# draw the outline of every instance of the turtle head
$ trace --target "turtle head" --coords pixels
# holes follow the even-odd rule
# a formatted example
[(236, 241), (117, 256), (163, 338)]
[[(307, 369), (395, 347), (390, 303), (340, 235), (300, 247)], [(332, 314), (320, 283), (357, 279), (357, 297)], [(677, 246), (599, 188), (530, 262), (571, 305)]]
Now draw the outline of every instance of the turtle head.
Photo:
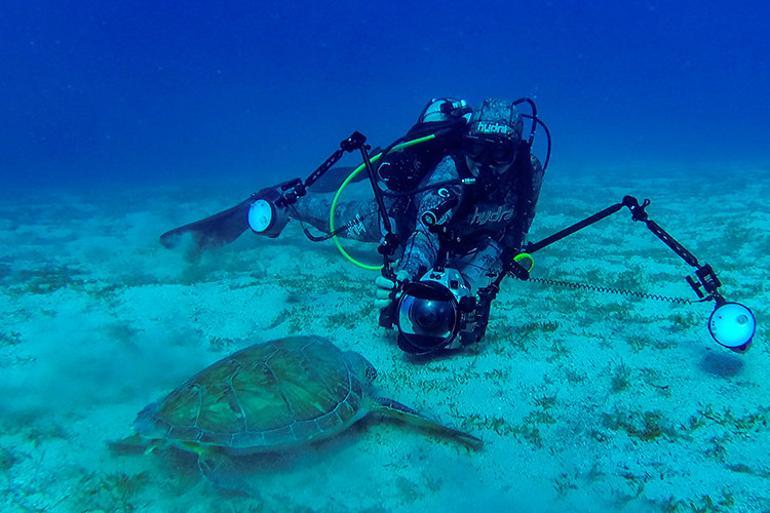
[(140, 452), (149, 453), (159, 447), (165, 446), (165, 435), (160, 428), (152, 419), (157, 412), (158, 408), (158, 403), (152, 403), (139, 412), (133, 424), (135, 432), (134, 434), (119, 440), (107, 441), (108, 445), (111, 451), (117, 454), (127, 454)]
[(369, 361), (359, 353), (351, 351), (345, 352), (345, 357), (352, 374), (358, 378), (362, 383), (371, 383), (377, 378), (377, 371)]

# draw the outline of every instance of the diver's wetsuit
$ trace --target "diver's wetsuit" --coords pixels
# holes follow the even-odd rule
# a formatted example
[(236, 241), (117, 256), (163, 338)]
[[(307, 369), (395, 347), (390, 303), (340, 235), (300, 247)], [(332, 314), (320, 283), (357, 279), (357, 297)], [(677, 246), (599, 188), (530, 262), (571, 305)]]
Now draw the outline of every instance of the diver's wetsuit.
[[(534, 217), (543, 177), (543, 169), (538, 160), (527, 151), (522, 153), (499, 182), (486, 187), (482, 184), (469, 186), (455, 185), (446, 188), (459, 197), (459, 202), (438, 220), (439, 224), (444, 224), (461, 240), (448, 245), (419, 220), (423, 212), (442, 203), (445, 198), (435, 188), (411, 197), (395, 198), (385, 196), (386, 208), (390, 214), (393, 230), (402, 237), (401, 257), (394, 269), (407, 271), (412, 279), (419, 279), (422, 273), (434, 266), (443, 251), (448, 250), (448, 258), (444, 265), (458, 270), (466, 279), (473, 292), (490, 284), (501, 270), (503, 251), (520, 251)], [(380, 242), (383, 233), (378, 221), (376, 202), (372, 200), (341, 202), (336, 210), (340, 226), (358, 217), (360, 221), (353, 224), (345, 237), (368, 242)], [(332, 195), (311, 193), (298, 201), (292, 215), (302, 221), (310, 223), (319, 229), (328, 231), (328, 216)], [(421, 186), (470, 176), (463, 155), (445, 156), (430, 174), (423, 179)]]
[[(446, 223), (455, 236), (459, 236), (462, 241), (451, 245), (446, 266), (458, 269), (468, 281), (474, 293), (479, 289), (491, 283), (502, 268), (502, 255), (504, 250), (515, 251), (520, 250), (533, 220), (543, 177), (542, 167), (536, 158), (525, 155), (513, 164), (514, 168), (506, 171), (504, 179), (486, 189), (481, 185), (465, 187), (459, 185), (450, 187), (460, 198), (459, 204), (440, 219), (438, 223)], [(434, 265), (441, 250), (445, 250), (438, 235), (418, 221), (417, 227), (406, 241), (402, 258), (397, 268), (407, 270), (413, 278)], [(431, 183), (467, 176), (467, 169), (462, 158), (445, 157), (430, 176)], [(430, 190), (417, 198), (418, 212), (423, 212), (444, 200), (436, 191)]]

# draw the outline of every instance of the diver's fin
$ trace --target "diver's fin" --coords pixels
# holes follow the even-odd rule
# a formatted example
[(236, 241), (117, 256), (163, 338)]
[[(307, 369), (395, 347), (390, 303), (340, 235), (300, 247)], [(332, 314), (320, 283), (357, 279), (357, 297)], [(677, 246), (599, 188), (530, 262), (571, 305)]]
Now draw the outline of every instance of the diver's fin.
[(203, 249), (217, 247), (231, 242), (238, 238), (241, 234), (249, 228), (248, 221), (249, 206), (254, 200), (255, 194), (247, 199), (230, 208), (198, 221), (170, 230), (160, 236), (160, 243), (167, 248), (175, 248), (184, 234), (191, 234), (199, 248)]
[(483, 445), (482, 440), (468, 433), (450, 427), (433, 420), (406, 406), (391, 399), (383, 398), (377, 398), (376, 400), (379, 406), (374, 412), (393, 419), (407, 423), (437, 434), (441, 436), (453, 439), (475, 450), (481, 449)]
[[(184, 234), (191, 234), (199, 249), (206, 249), (221, 246), (234, 241), (249, 228), (248, 221), (249, 205), (257, 199), (265, 195), (275, 195), (277, 191), (276, 187), (268, 187), (255, 194), (234, 206), (205, 218), (173, 229), (160, 235), (160, 241), (163, 246), (170, 249), (177, 246)], [(337, 167), (329, 170), (310, 186), (312, 191), (321, 193), (336, 191), (347, 176), (355, 169), (351, 167)], [(356, 182), (368, 178), (367, 173), (361, 172), (352, 181)], [(380, 153), (379, 147), (370, 154)]]

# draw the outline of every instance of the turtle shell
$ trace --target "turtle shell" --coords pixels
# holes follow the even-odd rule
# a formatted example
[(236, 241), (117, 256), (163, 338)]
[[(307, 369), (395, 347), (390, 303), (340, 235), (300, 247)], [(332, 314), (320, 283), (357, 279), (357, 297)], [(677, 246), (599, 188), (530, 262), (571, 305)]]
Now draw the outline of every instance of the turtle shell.
[(167, 440), (183, 448), (193, 449), (197, 446), (217, 446), (236, 453), (268, 451), (298, 445), (337, 434), (367, 414), (369, 383), (377, 375), (370, 363), (358, 353), (342, 351), (326, 339), (314, 336), (285, 338), (251, 346), (220, 360), (201, 371), (160, 401), (150, 405), (139, 414), (135, 425), (139, 435)]

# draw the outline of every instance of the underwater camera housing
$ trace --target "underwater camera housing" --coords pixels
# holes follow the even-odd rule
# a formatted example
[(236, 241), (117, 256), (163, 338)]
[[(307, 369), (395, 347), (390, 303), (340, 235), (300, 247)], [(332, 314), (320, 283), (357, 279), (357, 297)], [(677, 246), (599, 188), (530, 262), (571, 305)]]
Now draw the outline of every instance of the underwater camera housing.
[(450, 268), (436, 267), (425, 273), (419, 281), (406, 283), (402, 294), (394, 306), (395, 310), (395, 325), (398, 330), (398, 345), (403, 351), (417, 355), (424, 355), (443, 350), (453, 350), (477, 341), (481, 338), (486, 327), (486, 314), (489, 309), (479, 308), (479, 302), (458, 270)]

